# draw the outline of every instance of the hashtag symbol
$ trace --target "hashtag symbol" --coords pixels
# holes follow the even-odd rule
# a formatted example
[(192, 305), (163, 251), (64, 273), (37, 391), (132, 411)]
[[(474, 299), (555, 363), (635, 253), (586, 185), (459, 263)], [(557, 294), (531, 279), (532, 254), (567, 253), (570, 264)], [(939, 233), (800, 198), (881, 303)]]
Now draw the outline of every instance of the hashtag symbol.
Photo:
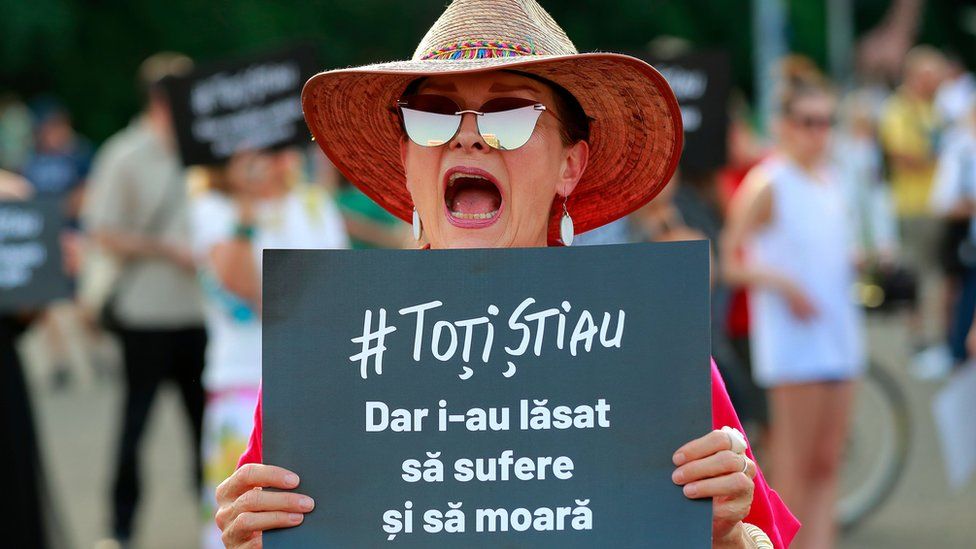
[(383, 354), (386, 350), (385, 337), (396, 330), (395, 326), (386, 326), (386, 312), (385, 308), (380, 308), (378, 325), (376, 331), (371, 331), (372, 325), (372, 310), (366, 310), (364, 318), (363, 335), (350, 339), (354, 343), (362, 343), (362, 351), (348, 358), (352, 362), (360, 361), (361, 377), (366, 380), (368, 376), (368, 364), (370, 357), (375, 357), (375, 374), (382, 375), (382, 362)]

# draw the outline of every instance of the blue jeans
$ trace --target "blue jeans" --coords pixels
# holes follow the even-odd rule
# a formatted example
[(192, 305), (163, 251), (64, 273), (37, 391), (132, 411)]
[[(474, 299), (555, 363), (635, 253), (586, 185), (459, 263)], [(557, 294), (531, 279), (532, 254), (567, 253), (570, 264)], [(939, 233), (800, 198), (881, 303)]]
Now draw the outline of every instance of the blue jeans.
[(949, 332), (949, 342), (953, 358), (958, 363), (964, 362), (968, 357), (966, 346), (966, 338), (972, 323), (976, 309), (976, 268), (970, 267), (965, 272), (962, 278), (962, 288), (953, 312), (953, 317)]

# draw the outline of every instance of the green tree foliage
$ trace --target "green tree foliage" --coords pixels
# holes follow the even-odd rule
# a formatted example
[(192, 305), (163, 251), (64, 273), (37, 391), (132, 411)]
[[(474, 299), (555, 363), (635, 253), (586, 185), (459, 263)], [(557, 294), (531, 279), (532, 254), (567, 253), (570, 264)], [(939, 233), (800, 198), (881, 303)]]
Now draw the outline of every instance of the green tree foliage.
[[(47, 90), (63, 98), (73, 112), (79, 129), (98, 141), (123, 126), (140, 107), (133, 76), (141, 60), (160, 50), (181, 51), (202, 62), (264, 49), (300, 39), (314, 43), (323, 69), (408, 57), (421, 37), (445, 6), (448, 0), (0, 0), (0, 92), (11, 90), (26, 98)], [(606, 50), (632, 52), (643, 51), (651, 39), (665, 34), (684, 38), (701, 48), (718, 48), (730, 52), (736, 80), (747, 93), (751, 90), (751, 26), (748, 0), (541, 0), (543, 4), (563, 26), (581, 51)], [(824, 63), (824, 1), (788, 0), (791, 15), (789, 35), (794, 48)], [(858, 27), (863, 28), (876, 23), (888, 3), (884, 0), (858, 0)]]

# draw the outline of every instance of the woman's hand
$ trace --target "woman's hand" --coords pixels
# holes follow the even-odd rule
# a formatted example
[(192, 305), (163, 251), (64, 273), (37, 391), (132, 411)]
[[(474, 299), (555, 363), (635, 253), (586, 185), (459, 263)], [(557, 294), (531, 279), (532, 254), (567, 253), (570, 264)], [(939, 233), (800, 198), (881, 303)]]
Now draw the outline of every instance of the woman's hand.
[(970, 327), (965, 342), (966, 348), (970, 357), (976, 357), (976, 318), (974, 318), (974, 322)]
[(26, 179), (12, 172), (0, 170), (0, 200), (27, 200), (32, 194), (33, 188)]
[(674, 453), (673, 462), (677, 467), (672, 476), (674, 482), (683, 487), (684, 494), (691, 499), (713, 498), (713, 519), (712, 528), (713, 548), (744, 547), (742, 523), (750, 511), (754, 492), (754, 479), (757, 471), (756, 464), (745, 455), (733, 452), (729, 433), (716, 430), (683, 446)]
[(235, 471), (233, 475), (220, 484), (216, 491), (218, 509), (215, 516), (215, 520), (222, 533), (222, 540), (226, 547), (253, 549), (262, 548), (262, 533), (266, 530), (292, 527), (302, 523), (305, 514), (313, 509), (314, 503), (311, 498), (300, 494), (267, 491), (263, 488), (294, 489), (299, 485), (299, 477), (290, 471), (276, 466), (257, 464), (246, 464)]
[(781, 292), (784, 298), (786, 299), (792, 313), (796, 318), (802, 321), (806, 321), (815, 317), (818, 313), (817, 309), (806, 293), (796, 285), (791, 283), (786, 283)]

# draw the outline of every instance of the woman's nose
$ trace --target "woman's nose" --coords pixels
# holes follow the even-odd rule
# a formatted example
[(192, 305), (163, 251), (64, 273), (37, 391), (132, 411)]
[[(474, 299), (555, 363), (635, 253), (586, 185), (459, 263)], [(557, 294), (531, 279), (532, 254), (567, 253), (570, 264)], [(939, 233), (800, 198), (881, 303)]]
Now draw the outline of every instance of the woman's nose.
[(462, 120), (458, 132), (452, 141), (451, 146), (466, 151), (483, 151), (488, 149), (488, 147), (478, 130), (477, 121), (479, 115), (469, 112), (461, 114)]

